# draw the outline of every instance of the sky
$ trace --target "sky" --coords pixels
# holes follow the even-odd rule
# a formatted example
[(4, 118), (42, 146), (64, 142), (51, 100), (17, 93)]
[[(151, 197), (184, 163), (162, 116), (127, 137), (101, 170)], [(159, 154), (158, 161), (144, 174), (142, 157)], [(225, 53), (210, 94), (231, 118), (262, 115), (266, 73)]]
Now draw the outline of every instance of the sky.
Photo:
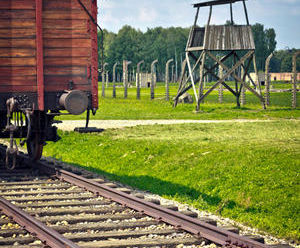
[[(97, 0), (99, 12), (98, 17), (98, 21), (101, 27), (114, 32), (118, 32), (124, 25), (128, 25), (145, 32), (147, 28), (160, 27), (190, 27), (194, 22), (195, 10), (192, 6), (193, 3), (203, 2), (203, 0), (111, 0)], [(249, 20), (251, 24), (259, 23), (264, 24), (265, 28), (274, 28), (277, 35), (277, 49), (300, 48), (300, 0), (246, 0), (248, 10)], [(213, 10), (211, 24), (224, 24), (226, 20), (230, 19), (229, 7), (224, 6), (216, 6)], [(245, 24), (245, 19), (242, 2), (236, 2), (233, 9), (235, 22), (239, 24)], [(199, 24), (203, 26), (207, 22), (208, 8), (201, 8), (199, 15)]]

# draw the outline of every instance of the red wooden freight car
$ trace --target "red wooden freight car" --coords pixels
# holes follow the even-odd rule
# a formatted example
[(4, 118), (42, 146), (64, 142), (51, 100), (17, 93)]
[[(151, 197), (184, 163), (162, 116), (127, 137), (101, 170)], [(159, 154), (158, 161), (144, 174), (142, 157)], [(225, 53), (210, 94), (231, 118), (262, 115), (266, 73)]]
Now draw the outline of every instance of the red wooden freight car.
[[(66, 110), (71, 114), (80, 114), (87, 110), (97, 111), (98, 105), (98, 68), (97, 19), (97, 0), (0, 0), (0, 137), (16, 136), (26, 138), (29, 155), (36, 159), (40, 158), (43, 145), (46, 141), (52, 141), (57, 140), (56, 128), (52, 126), (54, 116), (59, 115), (61, 110)], [(11, 146), (8, 150), (8, 157), (17, 152), (15, 147)]]

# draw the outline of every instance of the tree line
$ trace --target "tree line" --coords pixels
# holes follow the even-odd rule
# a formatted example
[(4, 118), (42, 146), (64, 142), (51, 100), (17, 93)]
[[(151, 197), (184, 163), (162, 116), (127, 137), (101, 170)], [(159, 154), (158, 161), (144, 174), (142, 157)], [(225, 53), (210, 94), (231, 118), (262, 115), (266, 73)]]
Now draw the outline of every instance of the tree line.
[[(174, 68), (175, 74), (179, 75), (181, 71), (181, 63), (185, 57), (185, 49), (190, 30), (190, 28), (175, 27), (165, 28), (160, 27), (152, 28), (148, 28), (146, 32), (143, 32), (125, 24), (117, 34), (104, 29), (104, 40), (103, 44), (104, 48), (104, 61), (108, 64), (107, 68), (112, 75), (112, 68), (115, 63), (119, 61), (120, 65), (118, 68), (119, 74), (122, 70), (122, 60), (128, 60), (132, 62), (132, 68), (135, 68), (137, 63), (143, 59), (145, 62), (141, 70), (150, 72), (150, 65), (153, 60), (158, 59), (157, 70), (158, 74), (164, 74), (166, 61), (172, 58), (174, 59)], [(257, 23), (252, 26), (256, 48), (256, 56), (257, 66), (259, 71), (264, 71), (265, 61), (270, 53), (275, 52), (275, 55), (270, 64), (270, 72), (290, 72), (292, 69), (292, 62), (291, 58), (294, 50), (285, 50), (275, 51), (277, 42), (276, 41), (276, 34), (273, 28), (267, 29), (261, 24)], [(300, 69), (300, 60), (298, 64), (298, 69)], [(99, 32), (99, 38), (101, 35)]]

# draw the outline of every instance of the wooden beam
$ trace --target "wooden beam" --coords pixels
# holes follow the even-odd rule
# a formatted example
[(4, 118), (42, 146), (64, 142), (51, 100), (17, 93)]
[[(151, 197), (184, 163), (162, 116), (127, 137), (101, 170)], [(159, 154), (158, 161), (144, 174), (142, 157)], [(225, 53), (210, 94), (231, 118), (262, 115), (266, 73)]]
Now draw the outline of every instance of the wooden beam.
[[(220, 61), (213, 55), (208, 51), (207, 50), (207, 54), (220, 65), (228, 72), (210, 88), (198, 101), (199, 102), (200, 102), (206, 97), (220, 84), (230, 75), (234, 75), (234, 73), (233, 72), (245, 61), (251, 56), (253, 55), (254, 51), (250, 51), (237, 63), (230, 69), (223, 63)], [(247, 85), (245, 86), (248, 88), (250, 88), (250, 91), (254, 91), (256, 93), (253, 93), (259, 97), (260, 97), (252, 88)], [(240, 81), (242, 80), (236, 76), (239, 80)]]
[(233, 12), (232, 3), (230, 3), (230, 9), (231, 21), (231, 25), (235, 24), (234, 23), (233, 18)]
[(198, 101), (197, 92), (195, 86), (193, 74), (194, 68), (192, 71), (191, 64), (189, 58), (189, 52), (186, 52), (186, 58), (189, 72), (191, 80), (192, 86), (193, 88), (196, 101)]
[(246, 5), (245, 0), (243, 0), (243, 3), (245, 15), (247, 24), (249, 27), (249, 20), (248, 16), (247, 9)]
[[(228, 85), (225, 83), (225, 81), (220, 84), (224, 85), (235, 97), (237, 95), (235, 91)], [(205, 67), (205, 68), (207, 71), (209, 73), (213, 76), (218, 80), (220, 80), (220, 77), (218, 76), (212, 71), (213, 69)]]
[(42, 18), (43, 12), (43, 0), (36, 0), (36, 46), (37, 62), (36, 67), (37, 65), (37, 83), (38, 103), (38, 110), (43, 111), (44, 111), (44, 63), (43, 42), (43, 25), (42, 21), (43, 17)]
[[(175, 102), (174, 106), (176, 106), (179, 98), (181, 96), (193, 87), (191, 83), (188, 87), (185, 87), (188, 80), (189, 80), (190, 76), (189, 74), (189, 76), (185, 82), (183, 84), (183, 78), (181, 78), (181, 79), (178, 92), (175, 98)], [(201, 59), (202, 54), (201, 54), (198, 59), (193, 53), (189, 53), (189, 54), (196, 62), (195, 66), (194, 67), (198, 65), (197, 61), (200, 61)], [(231, 52), (221, 58), (221, 60), (222, 62), (228, 59), (233, 53), (232, 50)], [(235, 93), (228, 85), (224, 83), (223, 85), (232, 93), (235, 94)], [(194, 80), (195, 85), (197, 85), (200, 80), (200, 77), (199, 77)], [(215, 69), (218, 64), (216, 63), (210, 70), (211, 70)], [(209, 71), (207, 71), (204, 74), (204, 78), (208, 73), (209, 75)], [(186, 59), (184, 60), (185, 64), (184, 69), (186, 66)], [(207, 68), (205, 65), (205, 69), (207, 70)], [(182, 71), (184, 71), (183, 69)]]
[(201, 3), (196, 4), (192, 5), (195, 7), (193, 8), (204, 7), (218, 5), (222, 5), (226, 4), (233, 3), (241, 1), (244, 1), (242, 0), (215, 0), (213, 1), (209, 1)]
[(200, 69), (200, 74), (199, 89), (198, 94), (199, 98), (197, 102), (197, 111), (199, 111), (201, 101), (199, 101), (199, 100), (202, 96), (204, 92), (203, 80), (204, 76), (204, 70), (206, 55), (206, 51), (204, 51), (201, 62)]
[(212, 13), (212, 6), (210, 6), (209, 15), (207, 25), (207, 28), (210, 24)]
[[(249, 58), (251, 57), (252, 58), (254, 54), (254, 51), (249, 51), (236, 65), (230, 69), (224, 64), (220, 61), (219, 62), (220, 65), (226, 70), (227, 70), (227, 73), (225, 79), (228, 75), (232, 75), (235, 79), (241, 83), (250, 91), (255, 95), (262, 101), (262, 102), (264, 106), (264, 98), (260, 95), (254, 90), (245, 82), (242, 81), (240, 77), (239, 77), (234, 73), (234, 69), (235, 70)], [(213, 59), (217, 61), (219, 60), (214, 56), (214, 55), (209, 52), (206, 53)]]
[(194, 23), (194, 27), (196, 27), (198, 19), (200, 7), (198, 7), (197, 10)]
[[(253, 80), (250, 74), (249, 73), (249, 69), (252, 61), (252, 57), (251, 60), (248, 61), (248, 63), (246, 67), (245, 66), (244, 64), (241, 65), (245, 71), (246, 75), (246, 77), (247, 75), (249, 79), (255, 89), (256, 89), (257, 86)], [(239, 58), (238, 54), (235, 53), (234, 56), (236, 56), (237, 59), (240, 60), (240, 56)]]

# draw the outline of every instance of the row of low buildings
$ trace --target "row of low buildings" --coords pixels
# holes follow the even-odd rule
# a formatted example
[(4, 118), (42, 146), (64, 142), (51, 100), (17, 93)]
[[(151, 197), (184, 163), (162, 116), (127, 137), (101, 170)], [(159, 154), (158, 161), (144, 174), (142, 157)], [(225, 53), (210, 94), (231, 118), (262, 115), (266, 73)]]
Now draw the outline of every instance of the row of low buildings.
[[(286, 82), (291, 82), (292, 80), (293, 74), (291, 73), (270, 73), (270, 79), (273, 83), (275, 81)], [(150, 88), (151, 80), (151, 73), (140, 73), (140, 87), (145, 88)], [(265, 73), (263, 72), (259, 72), (258, 74), (259, 80), (262, 85), (264, 85), (265, 79)], [(252, 80), (256, 81), (257, 78), (255, 73), (250, 73)], [(135, 83), (136, 85), (134, 86), (137, 86), (137, 80), (138, 75), (136, 74), (135, 78), (133, 78), (133, 81), (136, 81)], [(155, 74), (154, 77), (154, 86), (156, 86), (157, 78)], [(297, 76), (297, 81), (300, 82), (300, 73), (298, 73)], [(234, 80), (229, 78), (225, 81), (229, 81)], [(246, 81), (249, 82), (249, 78), (247, 76)], [(207, 77), (205, 81), (210, 81)]]
[[(270, 73), (270, 78), (271, 82), (277, 81), (284, 82), (291, 82), (293, 78), (293, 73)], [(265, 73), (263, 72), (259, 72), (258, 75), (259, 81), (262, 83), (266, 82), (265, 81)], [(251, 78), (252, 78), (255, 82), (257, 78), (255, 73), (250, 73)], [(298, 73), (297, 76), (297, 81), (300, 82), (300, 73)], [(249, 81), (248, 77), (247, 79), (246, 77), (246, 81)]]
[[(293, 73), (270, 73), (271, 82), (272, 81), (286, 81), (284, 82), (292, 81), (293, 77)], [(299, 81), (300, 79), (300, 73), (298, 73), (297, 76), (297, 81)]]

